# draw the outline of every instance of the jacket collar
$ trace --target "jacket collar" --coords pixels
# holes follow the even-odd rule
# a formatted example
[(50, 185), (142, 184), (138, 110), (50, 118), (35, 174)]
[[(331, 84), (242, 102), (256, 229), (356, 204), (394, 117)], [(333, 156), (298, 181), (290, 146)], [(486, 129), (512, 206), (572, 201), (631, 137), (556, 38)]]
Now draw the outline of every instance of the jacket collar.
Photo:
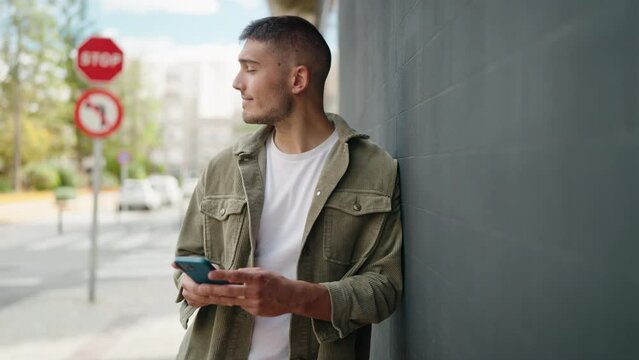
[[(264, 145), (267, 138), (272, 132), (274, 127), (270, 125), (266, 125), (261, 127), (256, 131), (248, 136), (242, 138), (237, 142), (233, 148), (233, 154), (237, 155), (246, 154), (254, 154)], [(358, 132), (349, 126), (344, 119), (338, 115), (330, 113), (326, 113), (329, 120), (334, 124), (337, 131), (340, 143), (346, 143), (355, 138), (368, 139), (368, 135)]]

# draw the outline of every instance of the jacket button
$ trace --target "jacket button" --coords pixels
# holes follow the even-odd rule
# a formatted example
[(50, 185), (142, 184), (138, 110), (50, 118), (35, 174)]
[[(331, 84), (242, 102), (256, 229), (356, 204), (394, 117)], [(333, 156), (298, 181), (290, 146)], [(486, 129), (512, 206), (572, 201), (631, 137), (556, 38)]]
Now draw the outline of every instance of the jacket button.
[(222, 215), (226, 214), (225, 213), (225, 209), (223, 208), (219, 210), (219, 213)]
[(356, 211), (360, 211), (361, 209), (361, 205), (357, 203), (353, 205), (353, 209)]
[(321, 195), (321, 191), (317, 191), (316, 195), (319, 196)]

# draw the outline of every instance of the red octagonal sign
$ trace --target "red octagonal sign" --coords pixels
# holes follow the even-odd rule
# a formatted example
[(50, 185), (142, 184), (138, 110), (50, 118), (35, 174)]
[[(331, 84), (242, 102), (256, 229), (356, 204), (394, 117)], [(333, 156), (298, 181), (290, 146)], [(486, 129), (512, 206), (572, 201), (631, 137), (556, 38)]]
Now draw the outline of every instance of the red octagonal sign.
[(87, 40), (78, 48), (77, 57), (77, 68), (91, 81), (95, 81), (104, 82), (112, 80), (117, 74), (121, 72), (123, 65), (123, 52), (110, 38), (98, 37), (92, 37)]

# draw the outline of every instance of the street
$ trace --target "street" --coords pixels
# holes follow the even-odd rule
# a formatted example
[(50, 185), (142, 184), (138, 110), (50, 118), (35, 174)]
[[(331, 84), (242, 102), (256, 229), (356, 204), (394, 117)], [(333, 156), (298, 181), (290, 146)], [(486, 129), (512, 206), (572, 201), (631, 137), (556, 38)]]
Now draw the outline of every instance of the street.
[[(64, 215), (64, 233), (58, 236), (56, 211), (46, 211), (36, 202), (18, 206), (26, 213), (33, 210), (35, 220), (22, 219), (9, 224), (0, 224), (0, 359), (102, 359), (106, 360), (143, 359), (172, 359), (176, 354), (183, 332), (178, 320), (172, 274), (171, 263), (183, 205), (159, 210), (116, 213), (113, 207), (115, 194), (105, 194), (101, 199), (99, 237), (99, 254), (95, 304), (88, 301), (89, 236), (91, 220), (90, 199), (88, 195), (78, 199), (74, 208)], [(9, 205), (0, 204), (0, 211), (7, 211)]]

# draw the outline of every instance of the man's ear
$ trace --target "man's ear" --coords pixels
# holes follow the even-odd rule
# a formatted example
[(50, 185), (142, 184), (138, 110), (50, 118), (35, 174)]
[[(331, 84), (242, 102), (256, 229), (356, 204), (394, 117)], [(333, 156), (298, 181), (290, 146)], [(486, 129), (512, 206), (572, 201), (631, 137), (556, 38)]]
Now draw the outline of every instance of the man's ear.
[(293, 85), (291, 90), (293, 94), (297, 95), (301, 93), (310, 86), (310, 73), (309, 68), (303, 65), (300, 65), (293, 68)]

